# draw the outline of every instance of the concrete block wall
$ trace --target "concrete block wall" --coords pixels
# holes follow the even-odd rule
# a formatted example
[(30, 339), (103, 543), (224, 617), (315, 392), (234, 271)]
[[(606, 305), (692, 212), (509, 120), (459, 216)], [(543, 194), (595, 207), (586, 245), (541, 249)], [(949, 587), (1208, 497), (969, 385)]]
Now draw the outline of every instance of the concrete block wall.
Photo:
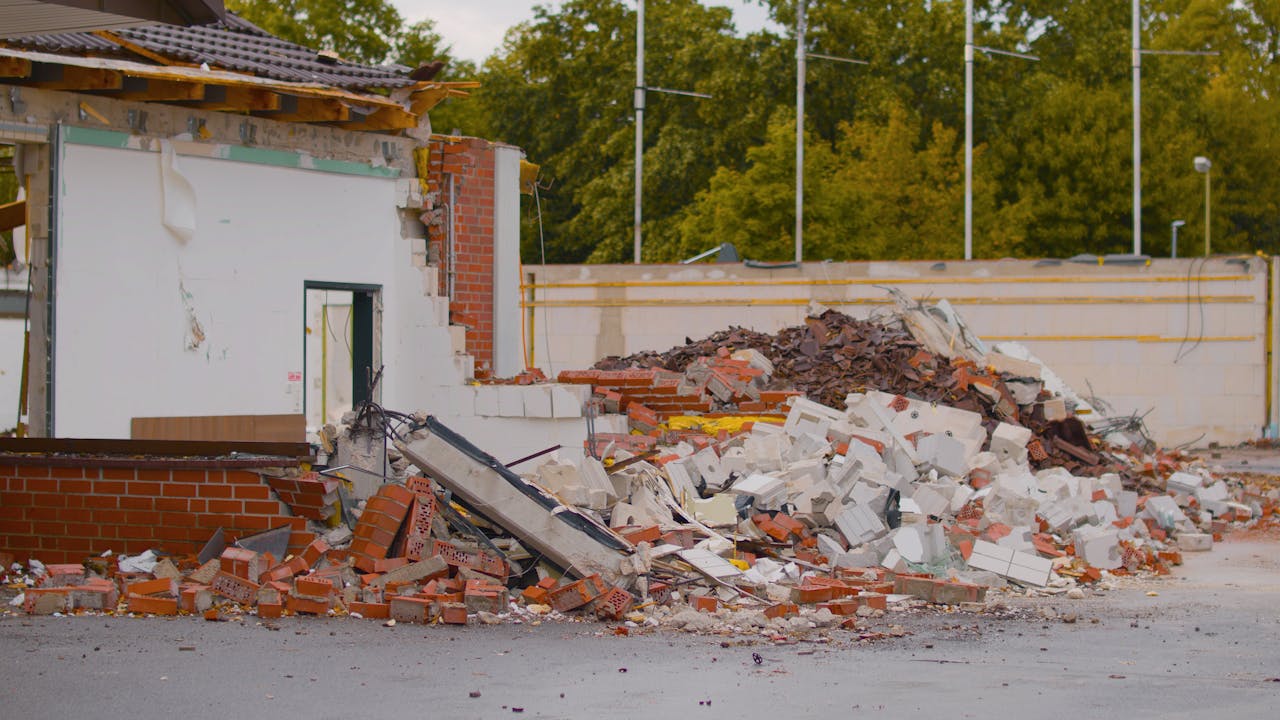
[(1246, 257), (1153, 261), (1146, 265), (1107, 265), (1029, 261), (813, 263), (796, 268), (757, 269), (738, 264), (586, 266), (524, 266), (526, 316), (537, 320), (529, 339), (537, 365), (550, 375), (590, 366), (602, 357), (670, 348), (736, 325), (768, 333), (803, 322), (809, 302), (817, 301), (859, 318), (892, 311), (894, 305), (882, 287), (895, 287), (914, 299), (948, 299), (974, 331), (988, 343), (1015, 341), (1026, 346), (1080, 393), (1097, 395), (1119, 414), (1146, 414), (1147, 427), (1164, 444), (1237, 442), (1258, 437), (1276, 427), (1275, 367), (1267, 363), (1273, 335), (1267, 328), (1272, 268), (1267, 258)]
[(290, 553), (300, 552), (314, 537), (303, 518), (293, 516), (253, 468), (221, 468), (190, 461), (131, 461), (122, 459), (12, 456), (0, 459), (0, 548), (24, 562), (31, 556), (47, 563), (78, 562), (109, 550), (133, 555), (154, 548), (177, 554), (196, 554), (219, 527), (223, 529), (228, 541), (280, 526), (291, 526)]

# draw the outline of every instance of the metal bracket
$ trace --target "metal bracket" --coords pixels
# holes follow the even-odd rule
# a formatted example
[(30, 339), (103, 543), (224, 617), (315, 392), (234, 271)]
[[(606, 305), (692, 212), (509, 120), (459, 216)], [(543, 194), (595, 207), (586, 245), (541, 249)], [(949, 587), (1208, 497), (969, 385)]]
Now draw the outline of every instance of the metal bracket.
[(127, 122), (131, 129), (144, 134), (148, 128), (146, 128), (148, 116), (145, 111), (134, 109), (127, 110)]

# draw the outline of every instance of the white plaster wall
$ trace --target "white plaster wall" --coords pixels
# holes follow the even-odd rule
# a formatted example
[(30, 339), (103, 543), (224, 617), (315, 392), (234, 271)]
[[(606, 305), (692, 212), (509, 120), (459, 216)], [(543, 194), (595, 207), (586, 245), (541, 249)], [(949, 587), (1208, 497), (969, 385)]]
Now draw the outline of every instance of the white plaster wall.
[[(154, 416), (301, 412), (303, 382), (290, 379), (303, 371), (304, 282), (308, 280), (382, 285), (383, 398), (412, 396), (414, 383), (454, 376), (447, 328), (411, 257), (410, 240), (399, 237), (397, 181), (187, 156), (179, 157), (180, 169), (196, 191), (196, 231), (189, 242), (182, 242), (162, 225), (162, 193), (159, 153), (68, 144), (61, 160), (56, 295), (55, 435), (66, 437), (127, 437), (132, 416)], [(206, 337), (192, 350), (188, 307)]]
[(589, 367), (604, 355), (667, 349), (736, 325), (769, 333), (803, 322), (808, 301), (817, 300), (856, 317), (893, 310), (883, 286), (896, 287), (913, 298), (949, 298), (974, 331), (985, 340), (1020, 340), (1081, 393), (1096, 393), (1120, 414), (1143, 413), (1153, 434), (1165, 444), (1235, 442), (1259, 437), (1268, 423), (1266, 389), (1266, 312), (1268, 268), (1263, 259), (1156, 260), (1149, 266), (1044, 265), (1029, 261), (922, 263), (812, 263), (799, 269), (763, 270), (737, 264), (685, 266), (525, 266), (537, 279), (533, 341), (539, 366), (552, 372)]
[(25, 332), (25, 321), (21, 319), (0, 318), (0, 431), (15, 429), (18, 419), (18, 410), (20, 398), (21, 378)]
[(520, 308), (520, 235), (519, 216), (520, 198), (519, 183), (520, 161), (524, 153), (515, 147), (497, 146), (495, 150), (494, 187), (494, 231), (493, 244), (494, 332), (493, 337), (494, 373), (495, 377), (511, 377), (525, 370), (522, 355)]

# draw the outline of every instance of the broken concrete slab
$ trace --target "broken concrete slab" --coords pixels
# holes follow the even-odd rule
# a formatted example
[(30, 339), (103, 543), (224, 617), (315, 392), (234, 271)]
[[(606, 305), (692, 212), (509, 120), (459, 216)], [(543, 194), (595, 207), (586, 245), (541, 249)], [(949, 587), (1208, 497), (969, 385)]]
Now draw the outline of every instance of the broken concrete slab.
[(480, 450), (433, 418), (428, 418), (422, 427), (404, 440), (396, 440), (396, 447), (412, 462), (480, 513), (505, 527), (525, 545), (536, 549), (557, 565), (582, 577), (595, 573), (601, 574), (612, 584), (630, 583), (620, 570), (621, 560), (630, 554), (630, 544), (589, 515), (564, 504), (505, 468), (498, 460)]

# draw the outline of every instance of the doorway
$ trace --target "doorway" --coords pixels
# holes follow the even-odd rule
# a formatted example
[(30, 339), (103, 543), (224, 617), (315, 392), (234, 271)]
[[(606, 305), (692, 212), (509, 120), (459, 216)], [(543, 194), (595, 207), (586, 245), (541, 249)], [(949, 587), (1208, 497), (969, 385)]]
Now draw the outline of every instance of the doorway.
[(307, 281), (305, 285), (304, 320), (305, 324), (304, 383), (304, 408), (308, 440), (315, 441), (325, 424), (339, 424), (343, 415), (371, 397), (371, 379), (377, 367), (376, 358), (379, 354), (375, 339), (377, 335), (379, 286)]

